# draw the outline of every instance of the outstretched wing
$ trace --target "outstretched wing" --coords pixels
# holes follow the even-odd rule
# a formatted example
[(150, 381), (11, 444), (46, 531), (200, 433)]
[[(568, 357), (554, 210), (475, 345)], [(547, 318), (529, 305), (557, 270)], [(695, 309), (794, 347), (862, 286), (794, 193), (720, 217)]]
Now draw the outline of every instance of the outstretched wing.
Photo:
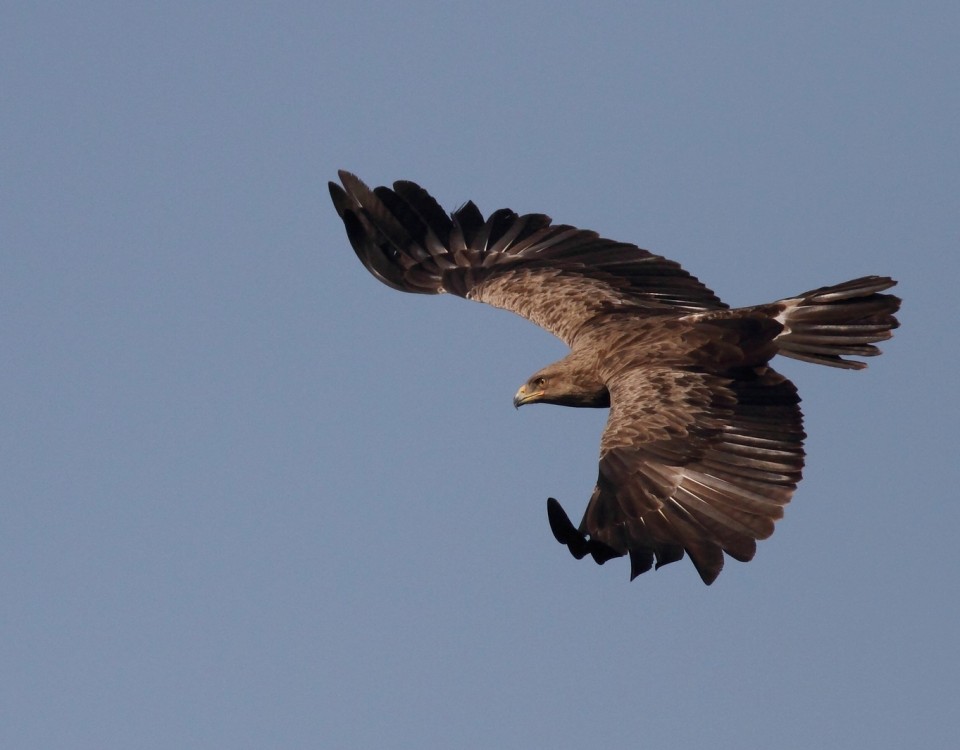
[(547, 507), (553, 533), (578, 558), (591, 554), (598, 563), (629, 553), (632, 577), (689, 555), (705, 583), (713, 583), (723, 567), (723, 551), (743, 562), (753, 558), (757, 540), (769, 537), (800, 480), (804, 459), (802, 417), (794, 384), (767, 367), (738, 373), (736, 380), (684, 369), (632, 369), (610, 384), (612, 409), (602, 439), (598, 482), (579, 529), (575, 529), (558, 503), (551, 499)]
[(570, 343), (582, 324), (601, 312), (625, 306), (654, 309), (673, 309), (692, 312), (727, 308), (715, 294), (677, 264), (633, 245), (601, 238), (594, 232), (554, 224), (543, 214), (518, 215), (509, 209), (500, 209), (485, 219), (471, 201), (449, 216), (427, 192), (413, 182), (398, 182), (371, 190), (352, 174), (340, 171), (341, 186), (330, 182), (330, 195), (355, 251), (368, 270), (383, 283), (401, 291), (434, 294), (447, 292), (515, 312)]

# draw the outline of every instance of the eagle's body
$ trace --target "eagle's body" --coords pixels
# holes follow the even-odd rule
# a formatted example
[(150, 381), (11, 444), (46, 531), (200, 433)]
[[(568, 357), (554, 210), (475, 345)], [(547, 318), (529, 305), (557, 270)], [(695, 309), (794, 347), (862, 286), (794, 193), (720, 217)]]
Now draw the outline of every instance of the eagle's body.
[(601, 238), (592, 232), (552, 224), (548, 216), (500, 210), (485, 219), (471, 202), (448, 216), (422, 188), (406, 181), (370, 190), (354, 176), (340, 172), (343, 188), (331, 182), (331, 196), (357, 255), (372, 274), (397, 290), (430, 294), (450, 293), (513, 311), (560, 337), (571, 347), (568, 356), (534, 374), (515, 396), (515, 405), (537, 402), (612, 409), (601, 442), (599, 479), (579, 528), (574, 527), (556, 500), (548, 500), (548, 515), (554, 535), (579, 559), (589, 553), (598, 562), (629, 554), (633, 576), (689, 554), (705, 583), (713, 582), (723, 566), (723, 551), (743, 562), (754, 557), (756, 540), (768, 537), (801, 478), (804, 457), (802, 419), (795, 386), (768, 366), (775, 354), (853, 370), (866, 366), (848, 355), (871, 356), (880, 353), (873, 344), (891, 337), (900, 300), (882, 292), (896, 283), (887, 277), (866, 277), (757, 307), (729, 309), (714, 293), (675, 263), (631, 245)]

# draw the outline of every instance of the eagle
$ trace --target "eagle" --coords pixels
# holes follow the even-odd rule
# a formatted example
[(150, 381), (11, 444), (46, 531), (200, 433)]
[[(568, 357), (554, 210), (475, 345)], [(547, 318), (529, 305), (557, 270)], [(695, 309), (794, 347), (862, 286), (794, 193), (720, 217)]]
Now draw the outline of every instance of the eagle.
[(556, 498), (546, 500), (551, 533), (579, 560), (589, 555), (598, 564), (623, 556), (629, 557), (631, 578), (689, 556), (705, 585), (713, 583), (724, 566), (724, 554), (744, 563), (754, 558), (757, 541), (769, 538), (802, 477), (805, 435), (797, 388), (769, 365), (775, 354), (837, 368), (862, 369), (867, 364), (855, 358), (879, 355), (876, 343), (891, 338), (901, 300), (883, 292), (897, 283), (887, 276), (867, 276), (766, 304), (730, 309), (715, 293), (675, 262), (628, 243), (603, 238), (595, 232), (553, 222), (548, 215), (500, 209), (485, 217), (472, 201), (448, 214), (426, 190), (409, 180), (370, 189), (352, 173), (340, 171), (340, 184), (329, 182), (330, 195), (357, 257), (375, 278), (398, 291), (425, 294), (451, 294), (514, 312), (557, 336), (571, 349), (566, 356), (533, 374), (515, 393), (514, 406), (541, 403), (610, 409), (600, 443), (599, 475), (579, 526), (574, 525)]

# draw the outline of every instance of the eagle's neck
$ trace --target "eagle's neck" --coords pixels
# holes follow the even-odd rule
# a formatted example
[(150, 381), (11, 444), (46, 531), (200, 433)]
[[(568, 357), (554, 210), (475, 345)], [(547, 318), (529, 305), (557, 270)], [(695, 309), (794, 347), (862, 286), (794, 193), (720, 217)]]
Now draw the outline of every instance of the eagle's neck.
[(595, 353), (575, 350), (562, 359), (545, 368), (545, 372), (549, 373), (551, 385), (548, 397), (543, 402), (567, 406), (585, 408), (606, 408), (610, 406), (609, 392), (605, 384), (600, 380), (598, 363)]

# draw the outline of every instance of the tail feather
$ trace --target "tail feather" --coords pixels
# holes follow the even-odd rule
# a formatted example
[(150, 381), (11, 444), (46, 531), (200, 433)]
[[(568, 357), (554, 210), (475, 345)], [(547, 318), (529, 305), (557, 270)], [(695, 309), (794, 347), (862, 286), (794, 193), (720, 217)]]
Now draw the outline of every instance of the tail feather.
[(844, 357), (849, 356), (874, 357), (882, 352), (873, 344), (891, 338), (893, 330), (900, 326), (895, 315), (900, 306), (900, 299), (893, 295), (880, 293), (895, 285), (896, 281), (888, 277), (868, 276), (832, 286), (819, 288), (780, 302), (781, 309), (776, 318), (785, 328), (776, 339), (780, 354), (800, 360), (848, 369), (864, 369), (867, 363)]

